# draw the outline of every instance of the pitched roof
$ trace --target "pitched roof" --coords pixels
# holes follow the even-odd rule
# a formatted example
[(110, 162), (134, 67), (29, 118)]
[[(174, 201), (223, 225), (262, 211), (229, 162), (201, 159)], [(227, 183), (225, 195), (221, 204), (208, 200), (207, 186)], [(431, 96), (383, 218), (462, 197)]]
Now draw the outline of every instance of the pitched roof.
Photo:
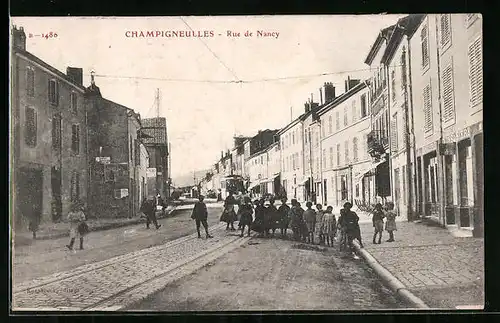
[(383, 39), (388, 39), (388, 38), (392, 33), (392, 32), (396, 26), (396, 24), (395, 24), (381, 30), (378, 35), (369, 52), (364, 62), (368, 65), (371, 65), (383, 41)]
[(143, 134), (149, 136), (149, 138), (144, 138), (143, 141), (146, 145), (149, 144), (168, 144), (167, 139), (166, 118), (162, 117), (157, 118), (148, 118), (142, 119), (142, 126), (141, 130)]
[(86, 88), (82, 85), (74, 82), (74, 80), (64, 73), (60, 71), (56, 68), (47, 63), (33, 54), (27, 51), (17, 47), (13, 46), (12, 49), (13, 53), (16, 53), (27, 58), (29, 60), (45, 68), (58, 77), (64, 80), (80, 90), (85, 90)]
[(319, 108), (318, 113), (317, 111), (319, 117), (337, 106), (361, 90), (367, 87), (366, 83), (362, 81), (347, 92), (344, 93), (330, 102), (326, 104)]
[(396, 26), (391, 34), (385, 51), (381, 59), (384, 64), (386, 64), (391, 61), (398, 47), (402, 40), (404, 35), (411, 37), (418, 28), (418, 27), (422, 22), (425, 17), (425, 14), (413, 14), (402, 18), (398, 20)]

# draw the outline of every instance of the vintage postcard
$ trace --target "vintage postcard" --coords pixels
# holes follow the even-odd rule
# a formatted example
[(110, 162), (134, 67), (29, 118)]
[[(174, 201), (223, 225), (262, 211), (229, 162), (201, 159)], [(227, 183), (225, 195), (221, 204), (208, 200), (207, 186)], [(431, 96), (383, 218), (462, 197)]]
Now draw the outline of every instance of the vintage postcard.
[(54, 311), (157, 311), (322, 311), (428, 309), (484, 309), (483, 78), (482, 15), (464, 14), (138, 17), (10, 17), (10, 166), (11, 313)]

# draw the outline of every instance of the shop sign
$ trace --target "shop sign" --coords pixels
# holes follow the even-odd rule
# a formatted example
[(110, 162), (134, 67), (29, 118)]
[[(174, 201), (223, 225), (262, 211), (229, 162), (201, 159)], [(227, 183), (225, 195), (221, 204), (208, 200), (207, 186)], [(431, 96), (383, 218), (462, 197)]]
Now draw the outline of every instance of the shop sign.
[(147, 168), (146, 173), (147, 177), (156, 177), (156, 168)]
[(96, 162), (104, 164), (110, 164), (110, 157), (96, 157)]
[(450, 143), (459, 141), (466, 138), (470, 137), (471, 133), (469, 126), (448, 136), (443, 139), (444, 143)]

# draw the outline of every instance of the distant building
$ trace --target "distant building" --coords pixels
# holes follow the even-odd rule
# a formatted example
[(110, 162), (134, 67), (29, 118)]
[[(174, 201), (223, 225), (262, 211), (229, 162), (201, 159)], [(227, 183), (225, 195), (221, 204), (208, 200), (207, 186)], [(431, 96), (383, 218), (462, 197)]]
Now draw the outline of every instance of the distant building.
[(142, 120), (142, 125), (141, 132), (144, 136), (143, 141), (148, 150), (150, 158), (150, 168), (156, 168), (157, 179), (156, 184), (156, 193), (168, 199), (170, 195), (170, 190), (169, 188), (171, 183), (170, 172), (170, 166), (169, 145), (168, 140), (166, 118), (162, 117), (156, 118), (146, 118)]

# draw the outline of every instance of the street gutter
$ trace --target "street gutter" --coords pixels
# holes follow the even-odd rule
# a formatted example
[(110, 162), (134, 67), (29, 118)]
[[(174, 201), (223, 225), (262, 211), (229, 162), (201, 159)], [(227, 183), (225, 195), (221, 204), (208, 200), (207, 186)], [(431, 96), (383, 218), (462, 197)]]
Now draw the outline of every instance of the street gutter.
[(384, 267), (364, 248), (360, 248), (359, 244), (355, 241), (353, 241), (354, 246), (356, 250), (365, 260), (368, 264), (380, 277), (389, 287), (392, 291), (401, 297), (407, 302), (415, 307), (419, 309), (428, 309), (430, 308), (425, 302), (408, 290), (406, 286), (400, 281)]

